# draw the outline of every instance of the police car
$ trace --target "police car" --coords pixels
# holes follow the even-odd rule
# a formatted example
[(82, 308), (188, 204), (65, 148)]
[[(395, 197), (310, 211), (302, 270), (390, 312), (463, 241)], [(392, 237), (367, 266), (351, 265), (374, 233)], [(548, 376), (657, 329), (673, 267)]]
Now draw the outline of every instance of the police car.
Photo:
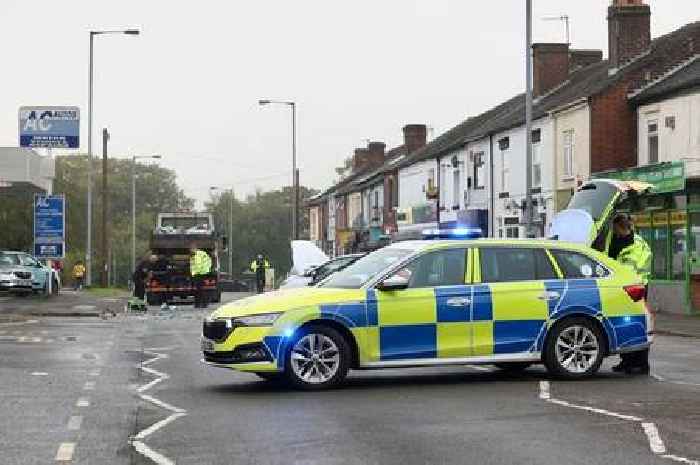
[(301, 389), (324, 389), (341, 383), (349, 370), (446, 365), (493, 364), (503, 369), (518, 370), (542, 362), (553, 375), (575, 379), (594, 375), (605, 357), (622, 352), (643, 350), (651, 344), (650, 316), (644, 303), (645, 288), (634, 272), (583, 244), (541, 240), (446, 240), (437, 235), (433, 241), (412, 241), (393, 244), (369, 254), (314, 287), (270, 292), (223, 305), (203, 322), (202, 350), (206, 364), (254, 373), (265, 379), (284, 378)]

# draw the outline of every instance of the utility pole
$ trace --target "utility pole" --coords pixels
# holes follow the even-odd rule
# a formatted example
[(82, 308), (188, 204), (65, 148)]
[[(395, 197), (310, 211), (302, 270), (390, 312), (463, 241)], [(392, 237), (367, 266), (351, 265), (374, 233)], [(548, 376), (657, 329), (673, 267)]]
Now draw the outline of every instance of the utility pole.
[(103, 149), (102, 166), (102, 233), (101, 256), (101, 272), (100, 279), (102, 287), (109, 287), (108, 275), (109, 261), (109, 230), (107, 226), (108, 222), (109, 208), (108, 179), (108, 145), (109, 135), (108, 130), (104, 128), (102, 134)]
[(532, 0), (526, 0), (526, 100), (525, 117), (526, 123), (525, 127), (526, 135), (526, 202), (525, 209), (526, 237), (531, 238), (535, 236), (533, 226), (532, 178), (532, 115), (533, 111), (532, 68)]

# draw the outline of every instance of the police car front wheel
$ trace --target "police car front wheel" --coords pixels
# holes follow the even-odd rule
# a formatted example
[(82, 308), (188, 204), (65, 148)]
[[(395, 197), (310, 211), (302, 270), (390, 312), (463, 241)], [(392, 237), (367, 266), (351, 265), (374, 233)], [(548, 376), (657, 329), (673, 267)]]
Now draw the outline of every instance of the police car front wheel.
[(295, 386), (302, 389), (311, 390), (323, 389), (335, 386), (342, 382), (346, 375), (349, 368), (350, 354), (348, 343), (342, 335), (331, 327), (313, 325), (302, 329), (297, 336), (287, 355), (285, 371), (290, 382)]
[(587, 377), (598, 371), (603, 359), (603, 338), (600, 330), (596, 324), (586, 317), (574, 317), (560, 321), (554, 327), (548, 340), (545, 356), (545, 364), (550, 372), (560, 377), (573, 379)]

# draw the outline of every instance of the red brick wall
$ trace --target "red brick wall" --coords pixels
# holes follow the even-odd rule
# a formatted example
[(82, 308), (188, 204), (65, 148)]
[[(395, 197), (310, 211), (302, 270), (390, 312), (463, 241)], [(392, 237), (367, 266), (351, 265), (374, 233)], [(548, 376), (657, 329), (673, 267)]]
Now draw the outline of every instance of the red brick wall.
[(533, 53), (533, 93), (535, 97), (540, 96), (566, 81), (569, 73), (569, 44), (547, 43), (538, 43), (532, 45)]
[(636, 130), (637, 120), (634, 108), (627, 102), (627, 92), (630, 81), (626, 79), (607, 89), (604, 93), (591, 97), (591, 173), (636, 166), (637, 162), (637, 145)]

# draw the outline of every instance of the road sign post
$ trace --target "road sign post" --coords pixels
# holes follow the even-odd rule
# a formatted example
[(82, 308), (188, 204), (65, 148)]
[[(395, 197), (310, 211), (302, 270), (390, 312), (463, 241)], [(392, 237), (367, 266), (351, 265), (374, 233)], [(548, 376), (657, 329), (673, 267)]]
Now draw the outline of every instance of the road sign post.
[(64, 195), (50, 195), (36, 194), (34, 200), (34, 255), (39, 258), (52, 259), (62, 259), (65, 255), (65, 199)]

